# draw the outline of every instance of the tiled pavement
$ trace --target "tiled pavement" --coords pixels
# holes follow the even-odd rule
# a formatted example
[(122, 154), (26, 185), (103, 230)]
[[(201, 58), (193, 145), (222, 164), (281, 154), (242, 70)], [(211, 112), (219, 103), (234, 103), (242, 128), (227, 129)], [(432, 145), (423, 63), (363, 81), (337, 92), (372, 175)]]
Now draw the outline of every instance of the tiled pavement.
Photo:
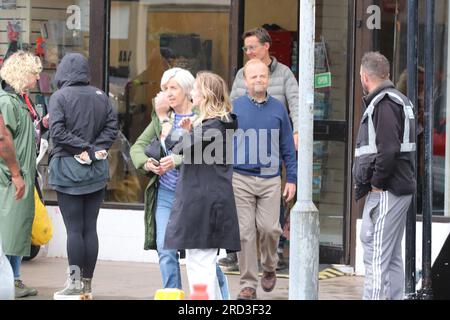
[[(152, 300), (155, 293), (161, 286), (158, 264), (142, 263), (98, 261), (93, 282), (93, 292), (97, 300)], [(67, 263), (66, 259), (39, 257), (22, 264), (22, 279), (27, 285), (36, 287), (39, 291), (38, 296), (26, 298), (47, 300), (52, 299), (53, 293), (61, 288), (65, 281)], [(361, 299), (364, 277), (342, 276), (319, 281), (319, 300), (357, 300)], [(289, 279), (286, 275), (278, 278), (276, 287), (270, 294), (258, 289), (258, 298), (264, 300), (288, 300)], [(232, 298), (235, 298), (239, 291), (239, 275), (228, 275), (228, 279)], [(188, 287), (184, 265), (182, 267), (182, 280), (184, 289)]]

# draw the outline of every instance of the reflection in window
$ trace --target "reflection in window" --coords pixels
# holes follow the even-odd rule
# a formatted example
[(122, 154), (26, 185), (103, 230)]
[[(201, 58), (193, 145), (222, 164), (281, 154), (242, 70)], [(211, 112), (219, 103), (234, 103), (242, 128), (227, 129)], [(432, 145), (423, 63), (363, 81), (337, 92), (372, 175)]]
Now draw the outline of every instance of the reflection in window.
[[(449, 34), (448, 29), (448, 15), (449, 7), (448, 2), (437, 1), (435, 11), (435, 60), (434, 99), (432, 172), (433, 178), (433, 215), (449, 215), (448, 206), (445, 202), (446, 196), (446, 180), (450, 179), (446, 175), (446, 161), (447, 122), (448, 106), (447, 99), (448, 83), (447, 79)], [(383, 27), (387, 30), (394, 28), (394, 32), (381, 32), (380, 40), (382, 51), (392, 62), (392, 69), (393, 79), (397, 87), (406, 94), (407, 88), (405, 74), (407, 66), (407, 6), (400, 6), (398, 11), (383, 12), (385, 17)], [(424, 69), (420, 67), (418, 77), (418, 89), (419, 101), (418, 110), (419, 114), (418, 147), (418, 212), (422, 212), (422, 199), (424, 168), (424, 152), (423, 121)], [(425, 33), (425, 2), (419, 1), (419, 39), (424, 39)], [(424, 42), (419, 40), (419, 65), (425, 67)], [(393, 21), (397, 21), (394, 26)]]
[[(56, 89), (53, 81), (57, 65), (66, 53), (77, 52), (89, 57), (89, 10), (90, 0), (13, 0), (11, 1), (0, 1), (0, 66), (5, 59), (18, 50), (29, 50), (40, 57), (44, 68), (40, 75), (40, 79), (35, 89), (31, 91), (31, 98), (35, 105), (38, 112), (42, 115), (46, 115), (49, 98)], [(48, 160), (46, 155), (39, 165), (38, 170), (42, 178), (43, 195), (46, 200), (56, 200), (56, 193), (49, 187), (47, 177)]]
[(118, 114), (121, 134), (119, 139), (111, 150), (110, 166), (111, 180), (108, 185), (107, 202), (138, 203), (143, 202), (143, 194), (148, 180), (137, 173), (130, 160), (129, 149), (150, 122), (153, 109), (152, 100), (160, 90), (160, 80), (164, 71), (173, 67), (187, 68), (194, 75), (201, 70), (212, 70), (228, 81), (228, 48), (230, 0), (209, 1), (197, 0), (183, 0), (174, 5), (174, 1), (111, 1), (111, 19), (109, 81), (109, 95)]

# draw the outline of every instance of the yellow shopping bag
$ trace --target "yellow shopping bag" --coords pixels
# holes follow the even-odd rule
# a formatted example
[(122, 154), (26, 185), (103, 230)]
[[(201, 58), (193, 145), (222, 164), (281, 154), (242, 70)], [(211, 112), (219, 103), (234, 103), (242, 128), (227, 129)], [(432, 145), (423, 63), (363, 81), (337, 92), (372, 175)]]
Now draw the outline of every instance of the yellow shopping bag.
[(35, 187), (34, 191), (35, 205), (35, 215), (32, 228), (31, 240), (32, 244), (37, 246), (44, 245), (48, 243), (52, 237), (53, 233), (53, 227), (52, 222), (49, 216), (46, 208), (42, 202)]

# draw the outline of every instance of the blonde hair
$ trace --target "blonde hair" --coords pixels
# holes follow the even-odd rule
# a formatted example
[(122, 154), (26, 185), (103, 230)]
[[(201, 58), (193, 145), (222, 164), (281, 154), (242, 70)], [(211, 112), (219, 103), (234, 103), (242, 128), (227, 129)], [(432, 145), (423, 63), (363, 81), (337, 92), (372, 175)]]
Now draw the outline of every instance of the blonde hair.
[(20, 94), (26, 91), (26, 87), (29, 82), (27, 78), (30, 75), (37, 74), (41, 73), (42, 69), (42, 64), (39, 58), (31, 53), (30, 52), (18, 51), (5, 60), (2, 67), (0, 71), (0, 77), (8, 83), (16, 92)]
[(201, 124), (203, 120), (214, 118), (227, 119), (232, 110), (232, 106), (230, 100), (228, 92), (228, 88), (224, 80), (218, 75), (211, 72), (203, 71), (197, 74), (196, 80), (198, 89), (203, 98), (203, 99), (198, 107), (200, 112), (198, 117), (194, 124), (195, 125)]

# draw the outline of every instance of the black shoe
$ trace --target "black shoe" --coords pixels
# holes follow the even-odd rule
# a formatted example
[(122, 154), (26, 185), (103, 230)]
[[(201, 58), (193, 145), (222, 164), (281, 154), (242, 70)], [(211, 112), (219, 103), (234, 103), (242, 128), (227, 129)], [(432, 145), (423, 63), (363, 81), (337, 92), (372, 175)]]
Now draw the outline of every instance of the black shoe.
[(282, 270), (288, 268), (288, 264), (285, 261), (282, 253), (278, 253), (278, 261), (276, 269), (277, 271)]
[(218, 262), (220, 266), (228, 267), (228, 268), (237, 266), (237, 254), (235, 253), (229, 253), (228, 252), (227, 257), (221, 259), (220, 258)]

